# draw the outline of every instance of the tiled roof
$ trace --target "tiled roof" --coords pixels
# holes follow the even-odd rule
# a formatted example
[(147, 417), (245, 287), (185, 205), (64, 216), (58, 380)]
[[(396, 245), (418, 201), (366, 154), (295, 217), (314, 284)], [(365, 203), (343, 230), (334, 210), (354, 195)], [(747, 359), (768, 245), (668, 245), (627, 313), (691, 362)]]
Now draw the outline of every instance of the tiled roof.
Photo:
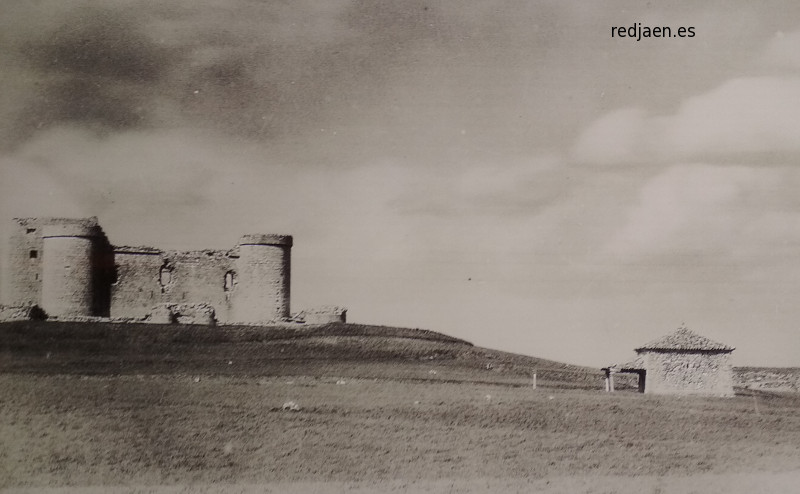
[(617, 366), (621, 371), (632, 370), (641, 370), (645, 368), (642, 358), (638, 357), (633, 360), (622, 364), (618, 364)]
[(644, 350), (673, 350), (684, 351), (691, 350), (731, 352), (734, 348), (724, 344), (709, 339), (699, 335), (682, 326), (682, 327), (673, 333), (648, 343), (634, 350), (638, 352)]
[(613, 364), (607, 367), (602, 368), (602, 370), (610, 369), (615, 372), (628, 372), (641, 370), (645, 370), (644, 363), (642, 357), (636, 357), (632, 360), (621, 364)]

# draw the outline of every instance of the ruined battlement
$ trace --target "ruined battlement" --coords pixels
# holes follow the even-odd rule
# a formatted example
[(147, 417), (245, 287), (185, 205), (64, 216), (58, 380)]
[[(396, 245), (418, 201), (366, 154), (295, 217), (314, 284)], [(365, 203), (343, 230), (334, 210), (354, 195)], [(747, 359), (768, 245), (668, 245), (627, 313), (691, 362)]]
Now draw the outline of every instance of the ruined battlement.
[(104, 237), (104, 234), (101, 228), (97, 225), (73, 224), (68, 223), (64, 224), (49, 224), (42, 227), (42, 238), (69, 237), (80, 237), (95, 238)]
[(99, 226), (99, 219), (95, 216), (85, 218), (48, 217), (42, 218), (33, 217), (17, 218), (13, 218), (12, 221), (17, 225), (23, 227), (39, 227), (47, 225), (81, 225), (89, 227), (95, 227)]
[(158, 255), (163, 253), (163, 251), (159, 249), (151, 247), (141, 246), (114, 246), (113, 249), (115, 254), (130, 254), (153, 255)]
[[(290, 320), (290, 284), (292, 235), (255, 233), (243, 235), (237, 244), (228, 250), (168, 251), (146, 246), (114, 246), (109, 242), (96, 217), (84, 218), (14, 218), (10, 241), (8, 283), (5, 304), (10, 307), (41, 307), (47, 316), (62, 318), (108, 317), (118, 319), (175, 321), (183, 318), (225, 323), (264, 324)], [(344, 311), (335, 316), (343, 319)]]
[(242, 236), (238, 244), (239, 245), (284, 245), (290, 247), (293, 245), (293, 239), (291, 235), (268, 234), (247, 234)]

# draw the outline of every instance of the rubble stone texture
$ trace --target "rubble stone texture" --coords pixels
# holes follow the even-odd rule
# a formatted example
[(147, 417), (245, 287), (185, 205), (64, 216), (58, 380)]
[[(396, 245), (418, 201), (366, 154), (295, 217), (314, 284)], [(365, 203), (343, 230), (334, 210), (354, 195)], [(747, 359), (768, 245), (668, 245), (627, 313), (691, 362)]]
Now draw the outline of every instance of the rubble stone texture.
[(165, 251), (150, 247), (111, 246), (96, 217), (82, 219), (60, 218), (14, 218), (14, 229), (10, 241), (9, 269), (6, 305), (10, 307), (40, 306), (48, 316), (59, 318), (102, 317), (159, 320), (177, 322), (262, 324), (289, 320), (290, 314), (290, 273), (292, 238), (288, 235), (252, 234), (243, 236), (238, 245), (231, 250)]
[(233, 301), (232, 310), (234, 319), (243, 321), (258, 320), (287, 320), (290, 316), (289, 298), (290, 286), (290, 252), (293, 237), (284, 235), (245, 235), (239, 243), (238, 280), (232, 297)]
[(721, 396), (733, 396), (733, 370), (730, 359), (734, 348), (711, 340), (695, 333), (684, 327), (662, 338), (655, 340), (635, 349), (638, 354), (635, 365), (625, 364), (629, 371), (639, 369), (640, 379), (644, 379), (643, 391), (647, 393), (668, 394), (695, 394)]
[(346, 323), (346, 317), (347, 309), (342, 307), (332, 306), (324, 306), (305, 310), (304, 310), (297, 314), (295, 318), (307, 324), (318, 324), (341, 323)]
[(56, 316), (89, 316), (95, 313), (94, 285), (95, 247), (97, 232), (95, 227), (67, 224), (65, 225), (48, 225), (43, 228), (42, 237), (43, 237), (41, 307), (46, 313)]
[(734, 369), (734, 385), (751, 389), (770, 391), (795, 392), (800, 392), (800, 368), (764, 368), (740, 367)]

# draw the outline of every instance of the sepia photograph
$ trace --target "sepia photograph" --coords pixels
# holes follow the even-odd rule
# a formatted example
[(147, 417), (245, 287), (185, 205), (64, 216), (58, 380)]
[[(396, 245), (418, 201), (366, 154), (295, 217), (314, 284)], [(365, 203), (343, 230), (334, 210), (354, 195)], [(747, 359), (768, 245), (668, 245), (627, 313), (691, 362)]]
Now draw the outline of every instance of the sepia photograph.
[(800, 478), (800, 4), (794, 1), (490, 0), (1, 0), (0, 5), (0, 493), (97, 494), (359, 493), (734, 494), (799, 492)]

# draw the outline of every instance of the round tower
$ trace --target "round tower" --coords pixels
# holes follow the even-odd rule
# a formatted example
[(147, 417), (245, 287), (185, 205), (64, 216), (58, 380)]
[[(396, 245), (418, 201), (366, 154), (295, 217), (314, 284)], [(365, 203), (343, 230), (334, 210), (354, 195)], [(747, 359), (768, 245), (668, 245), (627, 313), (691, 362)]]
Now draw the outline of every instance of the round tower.
[(96, 241), (102, 236), (99, 227), (91, 224), (55, 224), (44, 226), (42, 232), (43, 243), (42, 264), (42, 291), (41, 300), (42, 308), (49, 316), (94, 316), (95, 306), (95, 277), (94, 268), (96, 253)]
[(262, 234), (250, 234), (242, 237), (239, 243), (239, 258), (237, 262), (237, 281), (232, 303), (232, 320), (237, 322), (254, 323), (265, 323), (271, 321), (288, 320), (290, 316), (290, 273), (292, 237), (288, 235)]

